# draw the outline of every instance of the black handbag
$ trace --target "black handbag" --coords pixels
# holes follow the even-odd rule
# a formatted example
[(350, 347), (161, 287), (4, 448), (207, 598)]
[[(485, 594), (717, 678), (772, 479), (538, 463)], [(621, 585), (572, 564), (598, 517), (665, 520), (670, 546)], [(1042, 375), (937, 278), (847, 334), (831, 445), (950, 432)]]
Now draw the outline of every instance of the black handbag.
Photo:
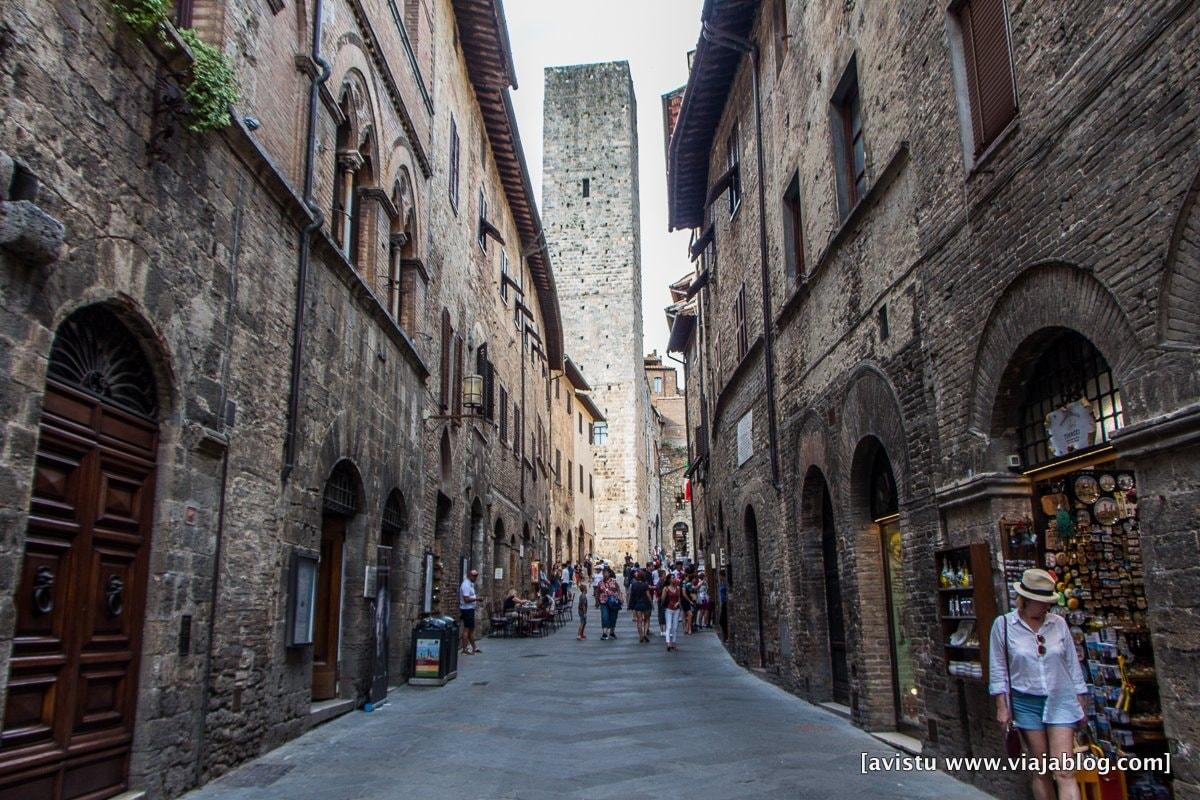
[(1006, 676), (1008, 687), (1007, 697), (1010, 714), (1010, 718), (1005, 734), (1005, 750), (1007, 755), (1013, 758), (1018, 757), (1024, 752), (1019, 731), (1015, 724), (1013, 717), (1015, 713), (1012, 700), (1011, 669), (1011, 661), (1009, 656), (1008, 639), (1008, 628), (1007, 615), (1004, 616)]

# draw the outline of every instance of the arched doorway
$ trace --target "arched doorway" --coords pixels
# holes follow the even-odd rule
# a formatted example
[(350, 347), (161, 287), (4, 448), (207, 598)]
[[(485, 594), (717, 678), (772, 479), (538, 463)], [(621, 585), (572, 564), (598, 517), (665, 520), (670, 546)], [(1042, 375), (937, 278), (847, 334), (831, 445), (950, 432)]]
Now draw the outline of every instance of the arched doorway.
[(872, 457), (869, 477), (868, 492), (870, 517), (878, 530), (882, 559), (893, 700), (897, 727), (914, 727), (919, 724), (916, 679), (911, 650), (911, 643), (905, 632), (903, 621), (906, 612), (907, 596), (905, 585), (906, 571), (896, 483), (890, 460), (882, 445), (876, 445)]
[(83, 795), (110, 796), (127, 788), (130, 749), (133, 738), (149, 554), (152, 536), (159, 413), (156, 383), (143, 347), (113, 312), (103, 306), (90, 306), (75, 313), (58, 328), (51, 350), (37, 445), (35, 473), (17, 594), (4, 728), (0, 743), (0, 794), (53, 799)]
[(749, 565), (751, 573), (747, 578), (749, 585), (753, 587), (755, 606), (755, 620), (758, 638), (759, 667), (766, 667), (766, 646), (764, 632), (764, 628), (761, 577), (759, 557), (758, 534), (756, 516), (752, 506), (748, 505), (745, 512), (744, 521), (744, 529), (745, 541), (749, 557)]
[(322, 521), (316, 607), (315, 605), (312, 683), (312, 701), (329, 700), (337, 696), (343, 568), (346, 535), (349, 522), (358, 513), (360, 485), (356, 471), (350, 461), (343, 459), (335, 465), (325, 484), (322, 501)]
[(825, 604), (825, 612), (821, 619), (825, 622), (829, 663), (829, 695), (836, 703), (850, 705), (850, 688), (846, 636), (836, 531), (831, 497), (826, 479), (820, 469), (814, 466), (809, 469), (803, 485), (801, 515), (802, 525), (800, 551), (812, 564), (819, 549), (821, 568), (819, 574), (822, 586), (813, 588), (810, 596), (815, 603), (817, 597), (823, 597)]
[(563, 560), (563, 539), (561, 527), (556, 526), (554, 536), (554, 552), (553, 561), (560, 562)]
[(400, 595), (398, 580), (400, 576), (398, 550), (407, 527), (407, 514), (402, 496), (398, 489), (391, 492), (383, 511), (380, 537), (376, 558), (376, 581), (374, 603), (374, 626), (373, 630), (374, 652), (371, 687), (369, 695), (370, 702), (377, 702), (385, 696), (390, 682), (390, 671), (392, 643), (392, 618), (393, 594)]

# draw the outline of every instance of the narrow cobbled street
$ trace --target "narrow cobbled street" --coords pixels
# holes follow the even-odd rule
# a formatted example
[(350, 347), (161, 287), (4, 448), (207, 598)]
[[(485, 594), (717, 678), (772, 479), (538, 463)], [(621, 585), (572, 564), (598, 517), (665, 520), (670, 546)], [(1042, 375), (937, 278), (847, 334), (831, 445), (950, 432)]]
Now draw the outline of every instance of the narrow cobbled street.
[(458, 678), (441, 688), (402, 687), (391, 691), (388, 704), (373, 713), (353, 712), (316, 729), (187, 796), (191, 800), (306, 800), (375, 800), (430, 797), (481, 798), (627, 798), (646, 795), (699, 798), (933, 798), (969, 800), (988, 796), (941, 773), (860, 774), (861, 752), (885, 756), (899, 753), (836, 715), (779, 690), (733, 663), (712, 631), (683, 637), (679, 651), (667, 654), (657, 634), (650, 644), (639, 644), (629, 614), (622, 612), (617, 641), (601, 641), (595, 611), (588, 622), (595, 635), (577, 642), (573, 621), (545, 638), (483, 640), (479, 656), (461, 656)]

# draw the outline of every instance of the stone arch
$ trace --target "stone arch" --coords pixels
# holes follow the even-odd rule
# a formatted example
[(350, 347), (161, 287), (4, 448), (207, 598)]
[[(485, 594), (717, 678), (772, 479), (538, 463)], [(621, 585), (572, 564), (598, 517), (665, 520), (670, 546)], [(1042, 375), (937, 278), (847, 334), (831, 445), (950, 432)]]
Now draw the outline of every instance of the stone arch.
[[(906, 426), (899, 398), (890, 380), (880, 368), (873, 364), (861, 364), (851, 376), (841, 410), (841, 421), (838, 464), (841, 485), (853, 487), (853, 455), (866, 437), (875, 437), (889, 454), (898, 485), (907, 487), (910, 474), (906, 443)], [(900, 490), (902, 506), (907, 496), (907, 490)]]
[(754, 601), (750, 610), (756, 629), (758, 656), (758, 667), (766, 667), (766, 649), (762, 577), (760, 555), (760, 539), (758, 527), (758, 517), (752, 504), (747, 503), (742, 514), (742, 532), (748, 556), (746, 568), (746, 589), (753, 592)]
[(1198, 172), (1187, 191), (1178, 213), (1168, 246), (1160, 289), (1158, 336), (1161, 343), (1169, 347), (1193, 349), (1200, 349), (1200, 172)]
[(1068, 264), (1053, 262), (1033, 266), (1023, 271), (1011, 281), (994, 304), (979, 338), (969, 396), (968, 422), (970, 429), (984, 436), (991, 435), (996, 406), (1012, 402), (1012, 398), (1001, 395), (1004, 385), (1012, 386), (1011, 370), (1020, 366), (1014, 364), (1014, 355), (1038, 331), (1071, 328), (1089, 339), (1106, 358), (1119, 384), (1125, 385), (1141, 351), (1134, 329), (1112, 292), (1090, 271)]

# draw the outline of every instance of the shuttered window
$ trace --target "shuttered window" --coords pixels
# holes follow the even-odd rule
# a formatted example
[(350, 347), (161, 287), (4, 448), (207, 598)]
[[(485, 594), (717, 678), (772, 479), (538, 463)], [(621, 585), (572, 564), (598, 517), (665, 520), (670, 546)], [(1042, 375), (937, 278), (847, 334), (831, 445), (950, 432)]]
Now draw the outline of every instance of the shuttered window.
[(443, 307), (441, 321), (440, 377), (439, 403), (443, 411), (449, 409), (451, 378), (450, 374), (451, 366), (451, 352), (453, 332), (451, 324), (449, 311)]
[(499, 436), (501, 444), (507, 444), (508, 440), (508, 394), (506, 389), (502, 386), (499, 387)]
[(1015, 116), (1017, 110), (1011, 53), (1004, 0), (965, 0), (957, 9), (960, 26), (971, 113), (971, 124), (975, 154), (981, 153), (1007, 126)]
[(448, 190), (450, 203), (453, 209), (457, 214), (459, 202), (460, 147), (460, 140), (456, 122), (452, 117), (451, 121), (448, 176), (449, 174), (449, 185)]
[(458, 416), (462, 415), (463, 387), (464, 362), (463, 341), (462, 336), (454, 335), (454, 351), (453, 400), (453, 413)]
[(734, 302), (734, 324), (736, 333), (738, 356), (739, 361), (744, 357), (748, 349), (748, 341), (746, 323), (745, 286), (743, 283)]
[(495, 409), (494, 394), (495, 390), (494, 379), (494, 368), (488, 357), (488, 347), (486, 343), (480, 345), (476, 353), (476, 372), (483, 380), (483, 401), (481, 410), (484, 417), (490, 420), (494, 418)]
[(784, 206), (783, 210), (784, 226), (785, 275), (790, 283), (803, 277), (805, 272), (804, 265), (804, 254), (799, 175), (797, 171), (794, 175), (784, 196)]

